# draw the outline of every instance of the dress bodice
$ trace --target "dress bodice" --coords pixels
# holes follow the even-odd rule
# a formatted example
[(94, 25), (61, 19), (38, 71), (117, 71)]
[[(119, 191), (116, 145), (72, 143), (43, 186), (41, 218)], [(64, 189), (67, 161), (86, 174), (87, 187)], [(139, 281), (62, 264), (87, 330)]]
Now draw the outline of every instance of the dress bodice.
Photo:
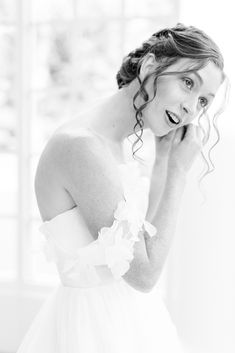
[(131, 260), (133, 259), (133, 247), (135, 242), (139, 240), (138, 235), (140, 231), (147, 231), (150, 236), (156, 235), (156, 228), (145, 220), (148, 204), (149, 179), (140, 175), (138, 162), (134, 161), (124, 164), (120, 164), (118, 170), (119, 170), (123, 188), (123, 200), (118, 203), (116, 211), (114, 213), (114, 221), (111, 227), (103, 227), (98, 233), (96, 241), (92, 236), (86, 224), (79, 211), (79, 207), (77, 206), (56, 216), (49, 221), (43, 222), (39, 228), (40, 232), (44, 234), (45, 238), (44, 251), (48, 261), (54, 261), (57, 267), (60, 278), (63, 285), (73, 287), (90, 287), (102, 285), (113, 281), (122, 280), (122, 276), (129, 269)]

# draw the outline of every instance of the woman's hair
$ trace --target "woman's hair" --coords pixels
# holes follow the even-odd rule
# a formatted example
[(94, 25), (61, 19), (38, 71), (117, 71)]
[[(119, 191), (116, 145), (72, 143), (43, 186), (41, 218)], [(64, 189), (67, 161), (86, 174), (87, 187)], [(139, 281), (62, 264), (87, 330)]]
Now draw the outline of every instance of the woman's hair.
[[(188, 26), (178, 23), (174, 28), (166, 28), (155, 33), (138, 48), (134, 50), (124, 57), (121, 67), (116, 76), (117, 82), (119, 89), (126, 86), (136, 78), (139, 82), (140, 86), (133, 99), (133, 104), (135, 111), (136, 123), (134, 127), (134, 132), (138, 139), (133, 143), (132, 148), (133, 156), (141, 147), (143, 143), (142, 138), (144, 122), (142, 118), (144, 108), (155, 98), (157, 91), (157, 81), (160, 76), (180, 74), (174, 71), (164, 71), (181, 58), (188, 58), (192, 59), (192, 65), (179, 73), (185, 73), (194, 72), (203, 68), (211, 61), (220, 69), (224, 79), (223, 69), (224, 65), (223, 58), (218, 47), (211, 38), (202, 31), (192, 26)], [(139, 74), (141, 65), (145, 57), (149, 53), (153, 53), (158, 64), (156, 70), (148, 75), (141, 81)], [(153, 82), (154, 94), (150, 99), (145, 87), (147, 82), (152, 75), (154, 78)], [(134, 104), (138, 96), (142, 97), (145, 103), (138, 107)], [(141, 146), (134, 152), (134, 147), (140, 140)], [(219, 132), (216, 128), (218, 140), (212, 147), (219, 141)], [(204, 129), (206, 139), (208, 140), (208, 134)], [(215, 122), (213, 119), (213, 124), (216, 129)], [(218, 114), (215, 115), (217, 119)], [(205, 161), (207, 159), (203, 156)], [(204, 111), (202, 115), (206, 112)], [(199, 124), (200, 126), (200, 117)]]

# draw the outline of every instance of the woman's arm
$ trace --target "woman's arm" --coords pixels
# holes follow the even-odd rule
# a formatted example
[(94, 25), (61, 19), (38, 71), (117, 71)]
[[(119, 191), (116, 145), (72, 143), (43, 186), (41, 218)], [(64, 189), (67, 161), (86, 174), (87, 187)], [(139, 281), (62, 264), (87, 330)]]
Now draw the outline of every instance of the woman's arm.
[(147, 254), (150, 262), (149, 277), (152, 281), (151, 286), (153, 287), (156, 283), (160, 275), (169, 251), (176, 227), (178, 214), (180, 209), (180, 205), (186, 181), (186, 174), (175, 170), (168, 175), (165, 188), (163, 192), (162, 197), (155, 215), (150, 219), (146, 216), (146, 220), (152, 223), (157, 229), (157, 233), (154, 237), (149, 237), (148, 234), (144, 234), (145, 238)]
[(165, 136), (161, 137), (155, 136), (155, 148), (156, 152), (155, 155), (155, 159), (152, 170), (151, 176), (151, 180), (149, 192), (149, 202), (146, 217), (151, 223), (155, 215), (159, 206), (166, 184), (167, 176), (168, 163), (169, 153), (171, 147), (173, 136), (174, 138), (175, 131), (172, 131)]
[(144, 282), (144, 290), (142, 289), (142, 291), (148, 292), (152, 290), (158, 280), (168, 254), (174, 233), (181, 199), (185, 184), (185, 174), (175, 170), (168, 175), (165, 188), (162, 194), (162, 197), (155, 215), (150, 220), (147, 216), (146, 219), (148, 221), (157, 228), (157, 234), (151, 238), (146, 232), (139, 235), (145, 242), (146, 250), (148, 258), (148, 263), (144, 261), (140, 264), (138, 253), (142, 254), (141, 244), (138, 241), (135, 245), (135, 255), (128, 272), (122, 277), (135, 288), (138, 282), (142, 283), (142, 288)]
[(146, 215), (146, 219), (151, 223), (159, 207), (160, 202), (162, 198), (164, 190), (166, 185), (167, 173), (167, 165), (166, 160), (162, 159), (160, 160), (155, 162), (152, 169), (151, 177), (151, 181), (149, 191), (149, 198), (148, 209)]
[(191, 167), (195, 159), (202, 147), (202, 136), (198, 127), (191, 124), (178, 129), (172, 141), (171, 147), (168, 160), (168, 166), (166, 184), (159, 204), (154, 216), (150, 218), (150, 213), (147, 214), (146, 220), (151, 222), (157, 229), (157, 234), (153, 237), (150, 238), (146, 232), (144, 235), (146, 244), (146, 248), (150, 264), (148, 276), (152, 288), (156, 284), (161, 272), (171, 245), (175, 230), (182, 197), (186, 182), (187, 173)]

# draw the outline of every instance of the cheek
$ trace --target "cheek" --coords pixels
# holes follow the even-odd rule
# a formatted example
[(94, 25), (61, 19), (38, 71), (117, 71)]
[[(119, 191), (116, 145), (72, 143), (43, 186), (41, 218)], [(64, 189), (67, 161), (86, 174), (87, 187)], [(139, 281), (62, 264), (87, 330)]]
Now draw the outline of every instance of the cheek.
[(157, 92), (156, 96), (160, 99), (166, 99), (171, 93), (171, 86), (164, 84), (160, 85), (158, 85), (157, 88)]
[(187, 123), (192, 123), (190, 122), (197, 123), (198, 123), (199, 117), (203, 114), (203, 110), (202, 109), (198, 109), (198, 111), (190, 118), (188, 118)]
[(172, 103), (177, 103), (181, 98), (182, 100), (183, 93), (181, 87), (179, 87), (179, 84), (175, 82), (170, 82), (168, 83), (162, 84), (157, 91), (157, 95), (160, 101), (163, 102), (165, 103), (163, 104)]

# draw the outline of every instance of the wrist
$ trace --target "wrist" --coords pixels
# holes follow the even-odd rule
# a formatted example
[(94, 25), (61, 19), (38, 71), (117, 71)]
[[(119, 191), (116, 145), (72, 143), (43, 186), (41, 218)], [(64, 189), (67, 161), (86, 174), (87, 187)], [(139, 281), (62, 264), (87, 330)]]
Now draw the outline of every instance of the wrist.
[(168, 162), (168, 158), (161, 156), (156, 156), (154, 160), (153, 168), (154, 167), (158, 168), (160, 165), (160, 167), (165, 166), (167, 166)]
[(171, 167), (173, 168), (168, 168), (167, 181), (168, 186), (170, 184), (181, 186), (183, 189), (186, 184), (187, 180), (187, 173), (183, 170), (179, 168), (175, 168)]
[(151, 174), (153, 178), (157, 178), (158, 180), (158, 181), (163, 179), (166, 180), (166, 178), (168, 171), (168, 165), (167, 160), (163, 159), (156, 159), (154, 163), (152, 169)]
[(169, 165), (168, 166), (168, 175), (172, 177), (175, 177), (181, 179), (185, 179), (186, 181), (187, 175), (187, 171), (181, 167), (177, 165), (171, 165), (173, 164)]

